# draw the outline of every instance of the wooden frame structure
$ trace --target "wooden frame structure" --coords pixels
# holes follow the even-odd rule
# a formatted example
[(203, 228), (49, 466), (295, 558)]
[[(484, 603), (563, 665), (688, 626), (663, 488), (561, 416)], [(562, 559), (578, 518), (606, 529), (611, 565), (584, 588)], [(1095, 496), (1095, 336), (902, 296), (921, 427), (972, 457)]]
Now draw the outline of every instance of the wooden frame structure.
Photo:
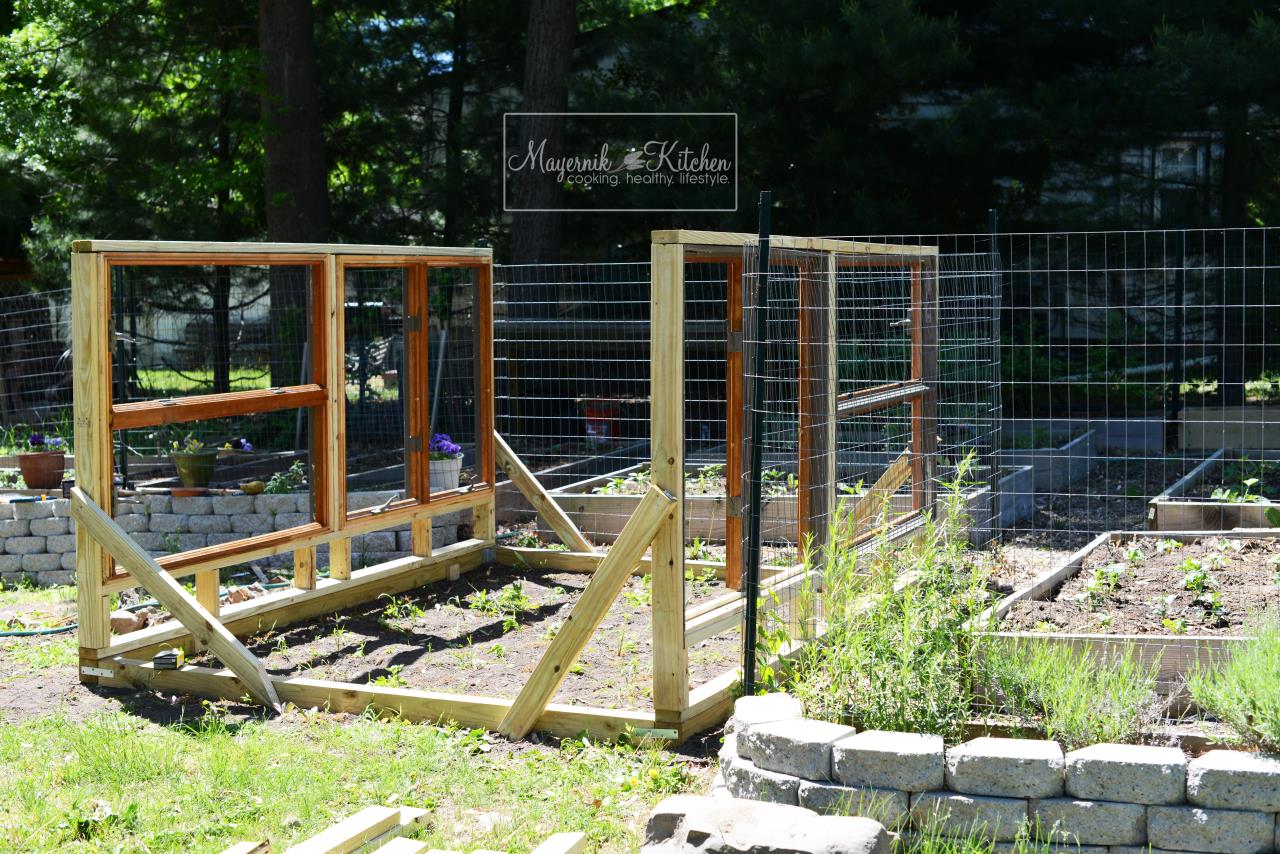
[[(756, 239), (750, 234), (661, 230), (652, 234), (651, 486), (608, 553), (596, 550), (494, 429), (492, 259), (488, 249), (372, 246), (75, 241), (72, 248), (75, 424), (78, 484), (71, 500), (76, 527), (81, 681), (236, 699), (249, 694), (268, 707), (288, 703), (485, 727), (519, 738), (534, 728), (555, 734), (614, 737), (629, 729), (677, 742), (727, 716), (738, 677), (737, 667), (697, 687), (689, 684), (688, 647), (741, 625), (743, 598), (738, 591), (686, 610), (684, 521), (685, 423), (685, 262), (723, 262), (728, 274), (728, 464), (730, 495), (728, 582), (740, 585), (741, 501), (745, 391), (742, 339), (744, 249)], [(593, 574), (586, 588), (520, 694), (512, 700), (268, 675), (237, 638), (459, 575), (493, 559), (503, 565), (529, 565)], [(894, 537), (916, 531), (930, 505), (937, 373), (929, 335), (936, 334), (936, 251), (928, 248), (780, 236), (773, 247), (825, 254), (825, 275), (808, 277), (800, 290), (809, 315), (800, 351), (802, 384), (818, 409), (802, 414), (801, 451), (824, 468), (802, 467), (798, 513), (814, 533), (835, 515), (835, 420), (906, 402), (912, 405), (912, 448), (871, 490), (892, 493), (913, 477), (913, 512), (895, 521)], [(474, 268), (478, 482), (450, 492), (430, 493), (425, 443), (411, 440), (426, 431), (427, 370), (411, 371), (407, 393), (409, 486), (404, 499), (373, 510), (348, 512), (345, 503), (344, 281), (348, 269), (400, 267), (406, 271), (406, 314), (417, 317), (411, 328), (426, 329), (427, 285), (434, 267)], [(110, 271), (122, 265), (290, 265), (310, 270), (312, 382), (279, 389), (122, 404), (111, 402)], [(282, 409), (303, 407), (311, 413), (313, 523), (154, 560), (113, 522), (112, 434), (121, 429)], [(841, 398), (834, 361), (837, 266), (847, 262), (909, 265), (912, 272), (912, 366), (910, 379)], [(648, 710), (622, 710), (550, 703), (557, 687), (631, 574), (643, 567), (652, 575), (653, 707)], [(495, 532), (496, 470), (499, 466), (573, 551), (496, 547)], [(217, 569), (285, 551), (294, 554), (294, 588), (220, 608)], [(141, 584), (176, 620), (113, 637), (108, 617), (113, 594)], [(350, 537), (404, 524), (413, 530), (413, 556), (354, 571), (350, 565)], [(474, 537), (439, 550), (431, 549), (431, 517), (466, 508), (474, 512)], [(178, 644), (214, 652), (226, 669), (193, 666), (158, 671), (148, 658), (156, 650)], [(779, 592), (804, 580), (803, 565), (774, 573), (764, 584)], [(330, 577), (316, 576), (316, 547), (329, 545)], [(426, 364), (425, 341), (407, 341), (410, 364)], [(174, 579), (195, 575), (194, 597)]]
[[(674, 230), (653, 232), (651, 248), (651, 488), (670, 497), (670, 510), (653, 537), (649, 557), (629, 558), (629, 571), (649, 573), (653, 583), (653, 716), (655, 732), (680, 740), (728, 716), (740, 673), (737, 666), (697, 687), (689, 685), (688, 649), (697, 643), (740, 626), (744, 607), (741, 588), (743, 517), (742, 474), (745, 466), (744, 251), (757, 237), (742, 233)], [(801, 375), (807, 397), (818, 405), (801, 410), (800, 492), (797, 515), (806, 532), (828, 531), (837, 511), (835, 422), (904, 403), (912, 404), (912, 445), (850, 513), (869, 515), (882, 499), (912, 479), (912, 511), (894, 520), (891, 538), (919, 532), (925, 511), (934, 505), (933, 476), (936, 431), (937, 248), (802, 237), (773, 237), (771, 247), (826, 255), (827, 274), (802, 281)], [(716, 567), (685, 558), (685, 263), (723, 263), (727, 272), (727, 499), (725, 580), (735, 592), (685, 609), (685, 566)], [(837, 395), (836, 355), (836, 270), (839, 266), (907, 266), (911, 275), (911, 374), (907, 380), (844, 396)], [(498, 547), (498, 562), (572, 571), (603, 571), (605, 556), (587, 549), (567, 552), (544, 549)], [(802, 565), (776, 571), (761, 587), (780, 593), (803, 582), (806, 574)], [(567, 544), (561, 526), (574, 524), (549, 497), (557, 515), (546, 520)], [(811, 461), (821, 459), (821, 472)], [(639, 512), (626, 523), (630, 529)]]

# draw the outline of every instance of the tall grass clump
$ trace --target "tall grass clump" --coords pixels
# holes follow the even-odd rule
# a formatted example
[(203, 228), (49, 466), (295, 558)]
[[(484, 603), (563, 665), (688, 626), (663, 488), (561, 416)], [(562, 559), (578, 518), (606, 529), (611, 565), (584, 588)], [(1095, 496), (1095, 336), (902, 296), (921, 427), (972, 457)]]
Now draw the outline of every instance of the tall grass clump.
[(1121, 743), (1135, 741), (1143, 727), (1153, 722), (1163, 709), (1157, 697), (1155, 669), (1141, 662), (1131, 645), (1110, 655), (1098, 654), (1066, 645), (1032, 641), (993, 639), (982, 652), (990, 702), (999, 710), (1020, 718), (1026, 725), (1043, 729), (1045, 738), (1060, 741), (1067, 751), (1095, 743)]
[[(922, 537), (910, 546), (895, 550), (884, 536), (872, 554), (860, 558), (854, 548), (832, 546), (816, 601), (826, 633), (798, 653), (787, 689), (801, 700), (809, 716), (870, 728), (938, 733), (951, 740), (960, 740), (973, 703), (979, 617), (985, 606), (985, 570), (967, 558), (962, 489), (972, 458), (962, 461), (954, 481), (946, 486), (944, 522), (928, 521)], [(839, 523), (831, 541), (839, 543)]]
[(1244, 744), (1270, 751), (1280, 750), (1280, 623), (1274, 616), (1256, 621), (1251, 638), (1234, 645), (1231, 653), (1207, 666), (1195, 666), (1188, 672), (1188, 689), (1194, 701), (1205, 713), (1227, 725)]

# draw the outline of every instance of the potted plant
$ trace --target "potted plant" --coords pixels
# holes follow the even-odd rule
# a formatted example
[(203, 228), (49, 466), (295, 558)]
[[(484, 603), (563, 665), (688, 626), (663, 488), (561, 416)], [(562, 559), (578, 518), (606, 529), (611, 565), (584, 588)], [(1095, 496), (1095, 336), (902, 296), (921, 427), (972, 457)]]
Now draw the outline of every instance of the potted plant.
[(189, 432), (181, 441), (175, 440), (171, 442), (171, 457), (183, 487), (201, 490), (207, 489), (212, 477), (218, 454), (218, 450), (208, 448)]
[(18, 464), (24, 480), (29, 489), (52, 489), (60, 486), (65, 465), (64, 443), (60, 437), (46, 437), (43, 433), (31, 433), (27, 440), (28, 450), (18, 454)]
[(460, 445), (452, 441), (448, 434), (433, 434), (429, 446), (429, 462), (430, 488), (432, 493), (447, 491), (458, 488), (463, 457)]

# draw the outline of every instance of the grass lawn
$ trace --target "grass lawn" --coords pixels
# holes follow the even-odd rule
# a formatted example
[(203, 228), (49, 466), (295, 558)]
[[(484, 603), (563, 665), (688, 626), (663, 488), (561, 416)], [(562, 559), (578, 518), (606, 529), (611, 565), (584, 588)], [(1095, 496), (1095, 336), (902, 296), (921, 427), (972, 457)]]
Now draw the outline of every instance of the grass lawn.
[(696, 780), (675, 756), (653, 748), (599, 745), (570, 740), (558, 746), (512, 746), (475, 731), (293, 711), (278, 720), (232, 723), (212, 708), (196, 722), (159, 725), (123, 712), (104, 712), (80, 721), (58, 713), (0, 727), (0, 847), (17, 851), (219, 851), (237, 840), (270, 838), (277, 849), (307, 837), (363, 807), (376, 804), (421, 806), (432, 809), (432, 825), (419, 836), (436, 847), (528, 851), (550, 833), (567, 829), (587, 832), (595, 850), (635, 851), (644, 814), (664, 795), (694, 786)]

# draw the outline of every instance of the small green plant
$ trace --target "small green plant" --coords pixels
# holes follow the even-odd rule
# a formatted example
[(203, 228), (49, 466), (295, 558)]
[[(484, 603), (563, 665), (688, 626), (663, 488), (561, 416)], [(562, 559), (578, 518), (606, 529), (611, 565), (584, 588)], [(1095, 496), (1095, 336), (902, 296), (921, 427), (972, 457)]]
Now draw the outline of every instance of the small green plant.
[(1232, 646), (1230, 653), (1204, 665), (1198, 663), (1189, 670), (1187, 682), (1191, 697), (1207, 714), (1229, 726), (1236, 736), (1247, 745), (1268, 751), (1280, 750), (1280, 624), (1272, 617), (1253, 624), (1250, 638)]
[(263, 491), (269, 494), (286, 494), (298, 491), (306, 481), (306, 468), (300, 460), (295, 460), (287, 470), (277, 472), (268, 479)]
[(514, 536), (506, 540), (512, 547), (527, 548), (538, 548), (540, 545), (540, 540), (536, 532), (527, 530), (519, 532)]
[(1144, 556), (1140, 546), (1135, 543), (1129, 546), (1125, 552), (1125, 559), (1130, 565), (1137, 566), (1143, 562)]
[(715, 557), (710, 548), (708, 543), (702, 541), (700, 537), (695, 537), (692, 543), (686, 544), (686, 557), (688, 560), (701, 561), (713, 561)]
[(995, 641), (984, 657), (993, 693), (1007, 712), (1043, 727), (1046, 738), (1060, 741), (1067, 750), (1095, 743), (1132, 741), (1143, 726), (1155, 719), (1159, 710), (1155, 689), (1157, 668), (1142, 662), (1132, 646), (1112, 655), (1099, 655), (1095, 651), (1056, 644)]
[(533, 609), (534, 605), (532, 601), (524, 591), (521, 581), (514, 581), (501, 588), (494, 594), (487, 591), (475, 591), (466, 598), (470, 609), (483, 614), (502, 617), (504, 633), (512, 631), (518, 627), (518, 619), (520, 615)]
[(650, 471), (647, 466), (626, 475), (619, 475), (612, 477), (604, 484), (592, 489), (593, 494), (611, 495), (632, 494), (644, 493), (651, 481)]
[(686, 479), (691, 491), (695, 493), (707, 494), (720, 491), (725, 473), (725, 464), (709, 464), (700, 467), (694, 475)]
[(371, 680), (371, 684), (383, 687), (403, 688), (408, 686), (407, 681), (400, 675), (404, 665), (391, 665), (386, 674), (379, 675)]
[(1123, 564), (1114, 563), (1103, 566), (1095, 567), (1091, 576), (1085, 581), (1085, 598), (1092, 608), (1099, 605), (1118, 588), (1121, 579), (1127, 571)]
[(554, 639), (558, 634), (563, 624), (562, 621), (556, 620), (548, 623), (543, 632), (542, 636), (544, 639), (549, 641)]
[(624, 601), (632, 608), (649, 607), (652, 603), (652, 575), (646, 574), (642, 576), (638, 585), (629, 585), (623, 592)]
[(506, 650), (504, 645), (500, 643), (492, 644), (489, 649), (490, 654), (494, 659), (499, 660), (505, 659), (506, 655)]
[(1186, 590), (1200, 593), (1216, 584), (1209, 572), (1195, 558), (1187, 558), (1181, 563), (1179, 568), (1184, 572), (1183, 587)]
[(1165, 538), (1158, 541), (1156, 545), (1156, 549), (1157, 553), (1162, 555), (1169, 554), (1181, 548), (1182, 544), (1177, 540)]
[(1187, 629), (1187, 624), (1185, 619), (1181, 617), (1171, 618), (1167, 617), (1162, 620), (1163, 628), (1175, 635), (1181, 635), (1186, 633)]

